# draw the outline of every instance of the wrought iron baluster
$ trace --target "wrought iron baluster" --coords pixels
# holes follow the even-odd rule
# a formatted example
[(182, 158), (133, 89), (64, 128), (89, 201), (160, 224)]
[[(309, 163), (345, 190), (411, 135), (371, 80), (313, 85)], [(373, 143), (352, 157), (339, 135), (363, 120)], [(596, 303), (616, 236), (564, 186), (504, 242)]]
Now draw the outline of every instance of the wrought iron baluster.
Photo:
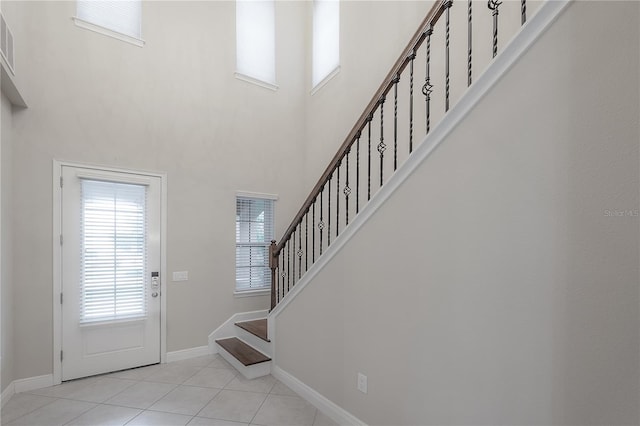
[(315, 263), (315, 249), (316, 245), (315, 230), (316, 224), (315, 217), (316, 215), (315, 210), (317, 198), (314, 198), (312, 206), (312, 264)]
[(327, 203), (328, 207), (328, 213), (327, 218), (328, 216), (327, 227), (327, 247), (329, 247), (331, 243), (331, 183), (332, 175), (330, 175), (328, 181), (328, 199)]
[(524, 25), (526, 21), (526, 0), (521, 0), (521, 25)]
[(414, 104), (413, 100), (414, 82), (414, 61), (416, 57), (415, 49), (411, 53), (410, 57), (410, 91), (409, 114), (409, 153), (411, 153), (413, 149), (413, 116)]
[(320, 220), (317, 226), (318, 226), (319, 230), (320, 238), (319, 255), (321, 256), (322, 255), (323, 243), (323, 231), (325, 224), (324, 226), (323, 217), (323, 200), (324, 184), (323, 186), (320, 193)]
[(422, 92), (425, 97), (426, 107), (426, 133), (428, 134), (430, 130), (430, 97), (433, 90), (433, 86), (430, 81), (430, 64), (431, 36), (433, 33), (433, 25), (429, 25), (425, 32), (426, 36), (426, 74), (425, 83), (422, 88)]
[(292, 286), (295, 286), (296, 278), (296, 265), (295, 258), (296, 254), (295, 243), (296, 230), (295, 228), (290, 238), (290, 242), (292, 242), (293, 246), (293, 251), (292, 272)]
[(308, 208), (305, 214), (305, 251), (304, 249), (305, 255), (305, 272), (308, 271), (309, 267), (308, 262), (308, 219), (309, 211)]
[(383, 184), (383, 172), (384, 156), (384, 152), (386, 149), (386, 145), (384, 142), (384, 105), (386, 98), (383, 94), (379, 102), (380, 108), (380, 141), (378, 145), (377, 144), (377, 149), (380, 155), (380, 188)]
[(281, 289), (281, 298), (285, 297), (284, 296), (285, 280), (286, 275), (285, 268), (285, 257), (282, 249), (280, 253), (281, 261), (282, 265), (281, 266), (281, 276), (282, 280)]
[(488, 8), (492, 11), (493, 19), (493, 57), (497, 56), (498, 42), (498, 22), (499, 6), (503, 3), (498, 0), (488, 0)]
[(339, 160), (337, 166), (336, 171), (337, 175), (336, 180), (336, 238), (338, 237), (339, 233), (339, 211), (340, 189), (340, 173), (341, 161), (343, 160)]
[(397, 74), (393, 80), (394, 86), (394, 171), (397, 170), (397, 144), (398, 146), (397, 139), (398, 131), (397, 127), (398, 109), (398, 84), (400, 80), (400, 76)]
[(345, 198), (345, 226), (347, 226), (349, 222), (349, 196), (351, 192), (349, 185), (349, 160), (350, 148), (348, 148), (346, 152), (346, 178), (345, 187), (343, 191)]
[(472, 85), (472, 0), (468, 0), (468, 49), (467, 68), (468, 86)]
[(288, 241), (287, 242), (287, 293), (290, 289), (290, 268), (291, 264), (290, 259), (290, 242), (292, 240), (290, 240)]
[(298, 274), (298, 278), (300, 279), (301, 277), (302, 265), (302, 258), (303, 254), (302, 247), (302, 236), (301, 221), (298, 227), (298, 246), (299, 248), (297, 252), (299, 263)]
[(371, 193), (371, 124), (373, 117), (373, 113), (370, 113), (368, 117), (368, 163), (367, 192), (367, 201), (371, 200), (370, 199)]
[(356, 215), (359, 211), (359, 197), (360, 175), (360, 143), (361, 131), (359, 130), (356, 135), (357, 140), (356, 141)]
[(445, 45), (445, 112), (449, 110), (450, 104), (450, 10), (454, 1), (449, 1), (445, 3), (446, 13), (446, 22)]

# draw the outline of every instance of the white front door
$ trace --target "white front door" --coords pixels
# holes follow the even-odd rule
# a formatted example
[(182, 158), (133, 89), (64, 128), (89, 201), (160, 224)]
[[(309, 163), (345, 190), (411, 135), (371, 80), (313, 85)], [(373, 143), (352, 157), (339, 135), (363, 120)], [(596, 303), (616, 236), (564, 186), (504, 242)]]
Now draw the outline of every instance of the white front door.
[(62, 340), (62, 381), (160, 362), (160, 281), (161, 177), (140, 174), (111, 172), (88, 168), (62, 166)]

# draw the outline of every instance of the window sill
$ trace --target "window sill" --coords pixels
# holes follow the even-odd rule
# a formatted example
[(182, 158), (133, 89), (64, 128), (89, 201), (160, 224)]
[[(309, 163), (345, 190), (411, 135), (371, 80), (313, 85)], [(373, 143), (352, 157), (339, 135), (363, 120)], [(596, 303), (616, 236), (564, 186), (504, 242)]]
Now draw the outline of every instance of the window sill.
[(337, 67), (318, 83), (313, 87), (310, 93), (311, 97), (312, 96), (325, 86), (331, 80), (340, 72), (340, 66), (338, 65)]
[(261, 296), (270, 295), (271, 290), (269, 289), (262, 289), (258, 290), (238, 291), (234, 291), (234, 297), (239, 298), (258, 296)]
[(101, 34), (126, 42), (134, 45), (142, 48), (145, 44), (144, 40), (111, 30), (107, 28), (88, 22), (76, 17), (72, 17), (73, 20), (76, 26), (85, 29)]
[(273, 91), (277, 91), (279, 87), (275, 84), (263, 81), (259, 79), (252, 77), (246, 75), (238, 72), (236, 72), (235, 77), (240, 80), (265, 88)]

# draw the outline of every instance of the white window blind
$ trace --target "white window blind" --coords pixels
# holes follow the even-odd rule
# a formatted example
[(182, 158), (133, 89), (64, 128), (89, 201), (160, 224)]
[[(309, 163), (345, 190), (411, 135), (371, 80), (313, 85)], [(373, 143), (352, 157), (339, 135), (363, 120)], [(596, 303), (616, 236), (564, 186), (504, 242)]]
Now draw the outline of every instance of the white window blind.
[(102, 321), (144, 316), (146, 312), (146, 282), (147, 278), (146, 263), (147, 249), (146, 186), (81, 179), (81, 297), (80, 322)]
[(313, 41), (312, 64), (312, 83), (314, 88), (339, 67), (339, 21), (340, 4), (338, 0), (314, 0), (313, 5)]
[(236, 202), (236, 291), (238, 292), (270, 288), (270, 271), (268, 258), (270, 242), (274, 235), (274, 200), (270, 199), (242, 197), (237, 197)]
[(275, 5), (274, 0), (236, 0), (236, 70), (239, 74), (274, 85), (276, 84), (275, 54)]
[(100, 27), (138, 39), (142, 38), (141, 29), (141, 0), (77, 0), (77, 18)]

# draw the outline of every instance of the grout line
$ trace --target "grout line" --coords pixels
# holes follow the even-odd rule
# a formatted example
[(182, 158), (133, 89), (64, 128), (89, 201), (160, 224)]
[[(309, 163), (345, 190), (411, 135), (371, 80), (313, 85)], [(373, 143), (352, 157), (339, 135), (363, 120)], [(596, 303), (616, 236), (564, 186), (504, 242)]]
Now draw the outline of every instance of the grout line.
[(123, 426), (127, 425), (128, 424), (133, 421), (133, 420), (137, 418), (145, 412), (147, 410), (144, 410), (142, 411), (138, 414), (129, 420), (125, 423), (124, 424)]
[(259, 407), (254, 414), (252, 418), (248, 423), (251, 425), (252, 425), (255, 418), (263, 406), (267, 399), (269, 395), (270, 394), (267, 394), (262, 402)]
[(205, 403), (201, 409), (197, 411), (197, 412), (194, 416), (194, 418), (198, 416), (214, 399), (218, 396), (223, 389), (214, 388), (217, 389), (218, 389), (218, 391), (209, 401)]
[[(26, 413), (16, 418), (12, 419), (9, 423), (12, 423), (21, 418), (38, 410), (56, 402), (59, 399), (55, 397), (47, 397), (48, 398), (53, 398), (54, 400), (45, 404)], [(42, 395), (30, 394), (29, 395), (38, 397), (45, 397), (45, 396)], [(16, 394), (14, 394), (7, 402), (7, 404), (14, 398)], [(0, 414), (2, 410), (6, 410), (6, 408), (3, 408), (0, 410)], [(1, 419), (1, 414), (0, 417), (0, 424), (3, 423)], [(6, 407), (6, 403), (5, 406)]]
[[(83, 415), (89, 411), (95, 408), (99, 405), (101, 404), (97, 403), (94, 403), (93, 402), (94, 406), (84, 411), (75, 417), (63, 424), (66, 425), (67, 425), (74, 420), (75, 420)], [(81, 402), (87, 402), (85, 401), (78, 401)], [(74, 401), (76, 400), (71, 400)], [(63, 399), (62, 397), (61, 399)]]

